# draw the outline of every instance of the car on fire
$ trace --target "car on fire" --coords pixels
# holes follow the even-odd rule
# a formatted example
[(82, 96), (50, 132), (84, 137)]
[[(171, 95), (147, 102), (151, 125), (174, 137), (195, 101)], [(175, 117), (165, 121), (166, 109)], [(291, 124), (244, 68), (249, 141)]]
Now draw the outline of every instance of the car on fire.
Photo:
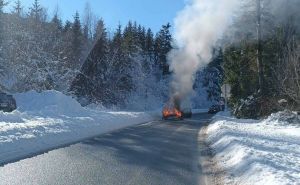
[(189, 105), (184, 102), (179, 96), (175, 96), (171, 98), (165, 105), (162, 112), (163, 118), (164, 119), (177, 119), (181, 120), (184, 118), (191, 118), (192, 116), (192, 109), (187, 107), (189, 107)]
[(0, 111), (7, 112), (11, 112), (15, 110), (17, 108), (16, 101), (12, 95), (9, 95), (3, 92), (0, 92)]
[(163, 117), (164, 120), (169, 119), (177, 119), (181, 120), (185, 118), (191, 118), (192, 116), (192, 112), (191, 108), (187, 108), (183, 109), (176, 108), (172, 106), (165, 106), (163, 109), (162, 113)]
[(163, 117), (164, 120), (169, 119), (177, 119), (182, 120), (183, 118), (182, 112), (178, 109), (174, 107), (167, 106), (166, 105), (163, 109), (162, 113)]

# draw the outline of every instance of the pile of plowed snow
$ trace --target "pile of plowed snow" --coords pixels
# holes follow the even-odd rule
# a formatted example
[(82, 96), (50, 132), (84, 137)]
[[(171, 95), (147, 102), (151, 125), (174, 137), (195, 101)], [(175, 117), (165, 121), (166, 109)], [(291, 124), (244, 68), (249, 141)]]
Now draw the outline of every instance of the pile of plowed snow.
[(18, 111), (23, 112), (30, 112), (34, 114), (47, 115), (56, 115), (54, 116), (61, 115), (78, 115), (86, 114), (88, 111), (77, 102), (76, 100), (69, 96), (67, 96), (59, 92), (55, 91), (47, 91), (40, 93), (35, 92), (37, 91), (30, 91), (26, 93), (15, 94), (14, 96), (17, 102), (18, 110)]
[(241, 120), (231, 117), (227, 114), (219, 114), (214, 117), (214, 122), (207, 128), (208, 141), (215, 153), (215, 159), (219, 162), (219, 166), (225, 171), (225, 184), (262, 185), (277, 185), (299, 184), (300, 180), (300, 124), (289, 124), (298, 119), (298, 114), (291, 112), (281, 112), (271, 115), (268, 119), (259, 121), (253, 120)]
[(16, 98), (18, 109), (11, 113), (6, 113), (0, 112), (0, 165), (15, 160), (67, 144), (75, 142), (107, 132), (124, 127), (136, 124), (150, 121), (155, 119), (155, 115), (142, 112), (111, 112), (106, 110), (102, 110), (82, 107), (78, 102), (71, 97), (56, 91), (47, 91), (40, 93), (33, 91), (25, 93), (17, 94), (13, 95)]

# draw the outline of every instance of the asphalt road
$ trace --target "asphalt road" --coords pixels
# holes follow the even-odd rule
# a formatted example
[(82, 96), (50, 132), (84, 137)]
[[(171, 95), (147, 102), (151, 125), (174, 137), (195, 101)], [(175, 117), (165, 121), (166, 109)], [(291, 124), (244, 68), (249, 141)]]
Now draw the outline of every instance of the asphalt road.
[(210, 116), (206, 114), (196, 115), (191, 120), (175, 121), (157, 121), (127, 128), (110, 133), (63, 148), (51, 151), (47, 153), (6, 165), (0, 168), (0, 185), (53, 185), (57, 184), (70, 185), (153, 185), (185, 185), (202, 184), (201, 175), (201, 168), (198, 163), (199, 152), (198, 148), (199, 146), (198, 137), (199, 131), (204, 122), (207, 122)]

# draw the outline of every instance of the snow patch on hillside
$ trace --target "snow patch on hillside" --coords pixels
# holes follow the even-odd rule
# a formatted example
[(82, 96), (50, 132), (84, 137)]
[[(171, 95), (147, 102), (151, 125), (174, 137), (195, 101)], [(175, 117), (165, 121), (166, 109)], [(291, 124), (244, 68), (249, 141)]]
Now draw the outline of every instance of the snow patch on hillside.
[(83, 139), (95, 136), (107, 132), (124, 127), (140, 123), (151, 121), (157, 118), (156, 113), (130, 112), (114, 112), (106, 110), (87, 108), (82, 107), (76, 100), (57, 91), (46, 91), (42, 93), (38, 93), (34, 91), (14, 95), (17, 101), (18, 109), (11, 113), (6, 113), (0, 112), (0, 165), (12, 160), (21, 158), (53, 148), (79, 141)]
[(299, 184), (300, 180), (300, 123), (290, 122), (291, 118), (296, 121), (297, 114), (293, 113), (287, 114), (282, 112), (280, 113), (274, 114), (267, 119), (259, 121), (253, 120), (242, 120), (236, 119), (227, 114), (221, 113), (214, 117), (213, 123), (209, 126), (207, 131), (208, 137), (208, 141), (216, 154), (215, 157), (222, 169), (226, 171), (225, 184), (229, 184), (258, 185), (262, 184), (269, 185)]

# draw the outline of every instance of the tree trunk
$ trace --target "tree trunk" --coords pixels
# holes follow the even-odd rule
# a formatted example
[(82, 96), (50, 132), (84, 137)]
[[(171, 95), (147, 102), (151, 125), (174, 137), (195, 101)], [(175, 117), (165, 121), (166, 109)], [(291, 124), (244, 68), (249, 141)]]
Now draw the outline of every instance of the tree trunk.
[(257, 63), (258, 69), (259, 85), (259, 89), (262, 95), (265, 95), (265, 91), (264, 78), (263, 71), (262, 54), (262, 36), (261, 19), (261, 0), (257, 0), (257, 43)]

